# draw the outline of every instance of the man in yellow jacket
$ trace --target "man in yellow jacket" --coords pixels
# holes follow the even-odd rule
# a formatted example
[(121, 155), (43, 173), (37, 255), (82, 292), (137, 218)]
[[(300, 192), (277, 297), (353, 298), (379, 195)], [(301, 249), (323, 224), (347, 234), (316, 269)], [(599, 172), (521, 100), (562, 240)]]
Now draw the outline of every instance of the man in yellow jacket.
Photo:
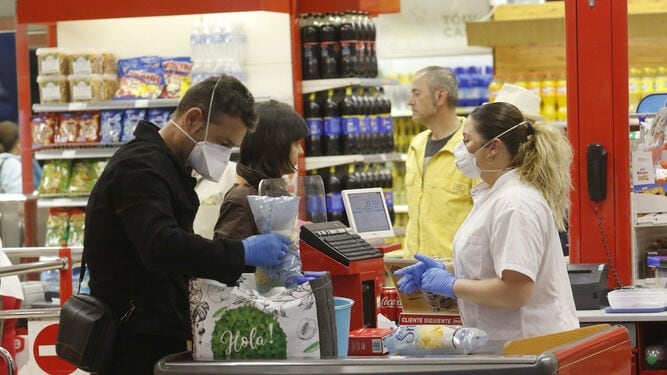
[(464, 118), (456, 116), (456, 107), (458, 100), (458, 87), (456, 77), (450, 69), (436, 66), (430, 66), (416, 71), (408, 104), (412, 110), (412, 118), (415, 122), (423, 124), (428, 128), (414, 137), (408, 149), (405, 180), (409, 219), (407, 226), (404, 247), (407, 257), (411, 258), (416, 253), (444, 259), (451, 258), (453, 236), (470, 211), (473, 204), (470, 191), (480, 180), (468, 178), (459, 171), (455, 164), (454, 147), (463, 140), (462, 127)]

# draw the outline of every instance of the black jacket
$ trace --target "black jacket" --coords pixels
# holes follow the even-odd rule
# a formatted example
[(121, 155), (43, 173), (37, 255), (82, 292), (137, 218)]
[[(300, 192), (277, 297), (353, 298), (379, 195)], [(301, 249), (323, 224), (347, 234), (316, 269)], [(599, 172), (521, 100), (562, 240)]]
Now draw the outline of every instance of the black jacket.
[(198, 206), (198, 199), (194, 191), (195, 181), (190, 175), (190, 170), (183, 165), (167, 147), (154, 124), (142, 121), (136, 128), (134, 140), (119, 149), (113, 156), (93, 189), (87, 206), (84, 241), (84, 256), (91, 272), (90, 284), (91, 294), (103, 298), (121, 315), (128, 310), (131, 299), (135, 299), (141, 310), (134, 313), (123, 329), (128, 332), (172, 336), (186, 339), (192, 336), (189, 321), (188, 282), (189, 277), (204, 277), (230, 283), (238, 279), (244, 267), (244, 256), (242, 242), (220, 239), (211, 241), (194, 234), (192, 226)]

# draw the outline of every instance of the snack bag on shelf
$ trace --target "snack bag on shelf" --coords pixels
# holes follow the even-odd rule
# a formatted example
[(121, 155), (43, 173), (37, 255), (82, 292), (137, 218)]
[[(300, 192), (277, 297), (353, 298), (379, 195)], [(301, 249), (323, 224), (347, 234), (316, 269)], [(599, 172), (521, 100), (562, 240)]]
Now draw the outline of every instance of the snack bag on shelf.
[(33, 148), (52, 144), (54, 141), (55, 130), (58, 122), (58, 115), (54, 113), (43, 113), (32, 116), (31, 121), (31, 128)]
[(181, 98), (191, 85), (191, 80), (192, 62), (189, 57), (175, 57), (173, 58), (166, 58), (162, 60), (161, 65), (163, 70), (165, 87), (160, 96), (162, 98)]
[(91, 162), (90, 167), (91, 178), (89, 181), (90, 185), (87, 190), (91, 192), (95, 184), (103, 172), (109, 160), (96, 160)]
[(94, 177), (92, 171), (92, 161), (84, 160), (78, 160), (73, 162), (69, 187), (69, 193), (73, 195), (80, 195), (89, 193), (93, 184), (94, 184), (93, 179)]
[(169, 122), (169, 117), (171, 113), (171, 109), (157, 108), (152, 109), (147, 109), (147, 121), (152, 123), (161, 128)]
[(45, 242), (45, 246), (53, 246), (57, 247), (62, 246), (67, 246), (68, 242), (69, 228), (69, 221), (70, 213), (68, 209), (60, 208), (50, 208), (47, 220)]
[(44, 195), (63, 194), (67, 193), (70, 180), (71, 164), (71, 160), (52, 160), (45, 164), (42, 171), (42, 178), (38, 190), (39, 194)]
[(148, 56), (136, 58), (119, 60), (118, 82), (119, 86), (113, 98), (116, 99), (155, 99), (161, 94), (164, 88), (164, 83), (163, 72), (160, 64), (161, 60), (158, 56)]
[(36, 78), (39, 88), (40, 102), (41, 104), (60, 103), (66, 103), (70, 101), (70, 92), (67, 77), (63, 75), (41, 75)]
[(100, 128), (99, 120), (100, 116), (98, 112), (83, 112), (78, 114), (77, 118), (79, 127), (78, 132), (77, 142), (92, 142), (94, 143), (99, 142), (100, 138), (99, 132)]
[(99, 74), (77, 74), (75, 75), (69, 75), (67, 79), (69, 86), (70, 97), (71, 101), (76, 102), (103, 101), (103, 76)]
[(35, 52), (37, 58), (38, 72), (39, 75), (65, 75), (69, 74), (69, 57), (66, 51), (60, 48), (38, 48)]
[(85, 210), (81, 209), (72, 209), (70, 214), (69, 221), (69, 227), (67, 241), (67, 246), (83, 246), (83, 240), (85, 225)]
[(76, 142), (78, 134), (79, 129), (79, 125), (76, 113), (69, 112), (65, 112), (60, 114), (56, 129), (54, 141), (56, 143), (72, 143)]
[(109, 110), (100, 112), (100, 131), (101, 143), (119, 143), (121, 140), (123, 121), (123, 110)]
[(146, 115), (146, 110), (142, 109), (128, 109), (124, 111), (123, 122), (123, 128), (121, 136), (121, 141), (126, 142), (134, 139), (134, 131), (137, 125), (140, 121), (145, 119)]

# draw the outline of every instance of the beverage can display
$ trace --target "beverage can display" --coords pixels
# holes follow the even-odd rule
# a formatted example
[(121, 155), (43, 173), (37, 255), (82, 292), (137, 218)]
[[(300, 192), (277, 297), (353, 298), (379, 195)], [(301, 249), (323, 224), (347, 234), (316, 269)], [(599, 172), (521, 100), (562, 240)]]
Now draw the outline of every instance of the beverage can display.
[(397, 289), (393, 287), (383, 287), (381, 291), (380, 300), (380, 305), (379, 312), (383, 315), (389, 320), (396, 321), (398, 317), (397, 311), (398, 299), (399, 301)]

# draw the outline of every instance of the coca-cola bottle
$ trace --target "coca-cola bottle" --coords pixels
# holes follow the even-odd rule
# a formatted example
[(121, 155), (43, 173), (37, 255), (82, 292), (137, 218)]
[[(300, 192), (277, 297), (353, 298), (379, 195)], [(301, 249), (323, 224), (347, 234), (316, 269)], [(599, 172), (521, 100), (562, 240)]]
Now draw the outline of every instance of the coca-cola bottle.
[(330, 167), (325, 188), (326, 197), (327, 217), (327, 221), (341, 221), (345, 211), (344, 212), (343, 202), (341, 194), (342, 186), (341, 182), (336, 173), (335, 167)]
[(299, 22), (302, 46), (302, 71), (303, 79), (305, 80), (320, 79), (320, 74), (319, 61), (320, 57), (319, 50), (319, 32), (315, 17), (310, 14), (304, 14), (299, 17)]
[(338, 32), (335, 23), (335, 17), (330, 12), (321, 17), (322, 22), (319, 35), (320, 43), (320, 78), (334, 78), (339, 77), (339, 66), (340, 46), (338, 40)]
[(321, 105), (322, 113), (324, 120), (324, 132), (322, 138), (322, 151), (324, 155), (340, 155), (341, 119), (338, 103), (334, 99), (334, 90), (330, 89)]
[(349, 12), (347, 12), (340, 15), (339, 38), (341, 60), (340, 58), (340, 69), (342, 77), (356, 77), (358, 73), (357, 46), (357, 34)]
[(378, 73), (378, 66), (376, 52), (376, 28), (374, 23), (367, 12), (364, 15), (364, 21), (366, 32), (367, 39), (366, 40), (366, 47), (365, 52), (368, 57), (367, 62), (367, 77), (373, 78), (377, 77)]
[(343, 99), (340, 103), (342, 117), (341, 132), (341, 152), (344, 154), (354, 154), (359, 152), (359, 142), (360, 128), (358, 112), (359, 111), (358, 102), (352, 91), (352, 87), (347, 87), (345, 90), (345, 95)]
[(394, 133), (393, 118), (391, 114), (391, 100), (385, 95), (383, 86), (378, 88), (377, 97), (379, 110), (378, 111), (378, 122), (382, 124), (378, 126), (381, 134), (380, 141), (383, 152), (392, 152), (395, 150), (394, 139)]
[(371, 104), (369, 98), (365, 94), (363, 89), (360, 87), (354, 91), (359, 105), (358, 110), (359, 123), (360, 127), (358, 152), (363, 154), (370, 153), (371, 126), (370, 121), (370, 112)]
[(311, 156), (322, 156), (321, 140), (323, 128), (323, 120), (320, 107), (316, 100), (316, 94), (311, 92), (304, 102), (304, 115), (308, 130), (308, 135), (306, 139), (306, 155)]

